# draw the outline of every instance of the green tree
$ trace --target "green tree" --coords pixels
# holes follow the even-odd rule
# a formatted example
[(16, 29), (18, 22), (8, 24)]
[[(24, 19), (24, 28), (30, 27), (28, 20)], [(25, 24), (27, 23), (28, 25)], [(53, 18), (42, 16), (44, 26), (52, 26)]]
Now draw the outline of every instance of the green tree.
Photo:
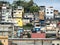
[(34, 13), (32, 12), (38, 12), (39, 8), (38, 6), (31, 6), (30, 8), (30, 12)]
[[(32, 1), (34, 0), (30, 0), (29, 2), (19, 0), (15, 2), (14, 1), (14, 5), (15, 7), (19, 6), (25, 7), (24, 8), (24, 12), (37, 12), (39, 8), (38, 7), (34, 2)], [(33, 5), (35, 4), (36, 6)], [(16, 5), (17, 5), (17, 6), (16, 6)]]
[(31, 5), (32, 7), (34, 3), (33, 0), (30, 0), (28, 3), (29, 8)]
[(28, 38), (31, 38), (31, 36), (29, 32), (27, 34)]
[(23, 28), (26, 29), (30, 29), (31, 30), (34, 26), (31, 24), (30, 24), (23, 25)]
[(8, 2), (4, 1), (0, 1), (0, 5), (5, 4), (11, 4)]
[(3, 45), (2, 41), (1, 43), (0, 41), (0, 45)]

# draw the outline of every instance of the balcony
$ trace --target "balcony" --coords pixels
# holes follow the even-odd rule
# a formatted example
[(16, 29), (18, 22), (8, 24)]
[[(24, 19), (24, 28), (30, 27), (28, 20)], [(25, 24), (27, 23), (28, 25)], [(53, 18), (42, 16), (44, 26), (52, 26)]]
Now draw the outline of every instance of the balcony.
[(14, 26), (18, 26), (19, 25), (15, 23)]
[(40, 20), (35, 20), (35, 23), (38, 23), (39, 21)]
[(60, 15), (56, 15), (55, 18), (60, 18)]
[(45, 32), (48, 34), (56, 34), (56, 31), (52, 30), (49, 30)]
[(0, 29), (0, 32), (7, 32), (12, 31), (12, 29)]
[(51, 30), (52, 31), (57, 30), (57, 28), (53, 26), (48, 25), (44, 28), (47, 30)]
[(8, 29), (9, 28), (0, 28), (0, 32), (8, 32), (14, 30), (12, 28)]
[(17, 18), (15, 17), (19, 18), (22, 18), (22, 14), (18, 14), (20, 15), (15, 15), (12, 17)]
[(0, 27), (12, 27), (12, 25), (10, 24), (1, 24)]
[(8, 39), (8, 36), (0, 36), (0, 39)]

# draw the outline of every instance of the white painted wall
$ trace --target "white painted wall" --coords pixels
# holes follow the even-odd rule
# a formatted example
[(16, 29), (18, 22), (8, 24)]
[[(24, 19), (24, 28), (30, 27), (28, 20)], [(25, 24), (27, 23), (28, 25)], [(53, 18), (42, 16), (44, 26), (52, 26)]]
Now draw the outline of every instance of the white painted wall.
[[(46, 19), (49, 18), (49, 19), (54, 17), (54, 13), (53, 10), (55, 9), (48, 7), (46, 7), (45, 11)], [(48, 11), (48, 15), (47, 13)], [(51, 12), (52, 12), (52, 13), (51, 14)]]
[(59, 44), (60, 45), (60, 40), (54, 40), (53, 39), (52, 44), (56, 45)]
[[(12, 9), (6, 9), (8, 7), (4, 6), (6, 7), (2, 7), (2, 19), (3, 19), (5, 20), (1, 22), (8, 22), (9, 18), (8, 19), (9, 16), (12, 17), (11, 14)], [(8, 12), (6, 11), (8, 10)]]

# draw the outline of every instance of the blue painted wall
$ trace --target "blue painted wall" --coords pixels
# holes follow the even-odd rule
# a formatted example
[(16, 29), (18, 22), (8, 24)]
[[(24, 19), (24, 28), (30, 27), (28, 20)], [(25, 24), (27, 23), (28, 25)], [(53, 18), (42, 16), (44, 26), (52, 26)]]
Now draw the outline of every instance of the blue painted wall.
[(23, 31), (23, 29), (19, 29), (17, 32), (17, 35), (20, 36)]

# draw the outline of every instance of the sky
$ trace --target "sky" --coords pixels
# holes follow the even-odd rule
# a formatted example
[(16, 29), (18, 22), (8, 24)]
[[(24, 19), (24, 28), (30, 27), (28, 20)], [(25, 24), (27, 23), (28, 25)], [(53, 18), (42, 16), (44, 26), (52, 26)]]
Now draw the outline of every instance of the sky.
[[(39, 6), (47, 6), (45, 7), (53, 6), (54, 8), (55, 9), (60, 11), (60, 0), (34, 0), (35, 3)], [(11, 3), (14, 1), (12, 0), (5, 0), (8, 1)]]
[(55, 9), (60, 11), (60, 0), (34, 0), (35, 3), (37, 3), (37, 5), (42, 6), (47, 6), (45, 7), (53, 6), (54, 8)]

